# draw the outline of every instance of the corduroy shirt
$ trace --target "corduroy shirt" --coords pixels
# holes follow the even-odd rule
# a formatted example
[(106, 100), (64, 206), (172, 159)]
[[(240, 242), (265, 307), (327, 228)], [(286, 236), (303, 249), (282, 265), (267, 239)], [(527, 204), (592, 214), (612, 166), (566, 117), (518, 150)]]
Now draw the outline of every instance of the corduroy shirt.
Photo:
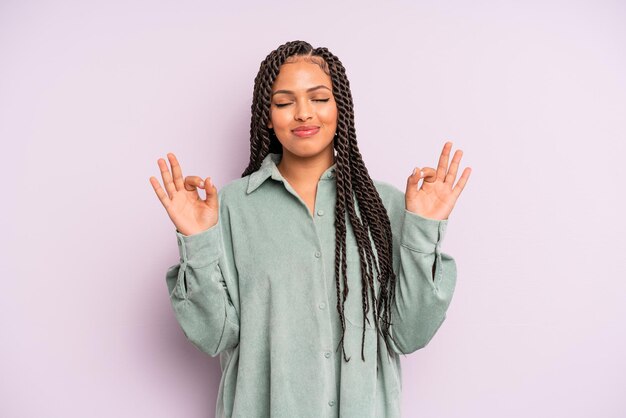
[(389, 341), (393, 351), (388, 353), (383, 337), (376, 332), (371, 305), (365, 325), (364, 362), (361, 357), (363, 325), (362, 290), (358, 249), (347, 214), (347, 278), (349, 291), (344, 308), (346, 323), (344, 342), (348, 362), (344, 361), (339, 343), (342, 331), (337, 305), (334, 259), (335, 247), (335, 205), (336, 199), (335, 164), (327, 169), (318, 180), (314, 214), (281, 174), (276, 166), (283, 154), (269, 153), (257, 171), (226, 184), (218, 191), (219, 222), (207, 230), (187, 236), (176, 230), (180, 260), (166, 272), (166, 281), (175, 316), (185, 335), (199, 350), (213, 357), (219, 355), (222, 374), (217, 397), (216, 417), (260, 417), (311, 418), (334, 417), (357, 418), (401, 417), (400, 400), (402, 385), (400, 354), (408, 354), (426, 346), (443, 322), (455, 288), (457, 271), (454, 259), (439, 249), (449, 220), (428, 219), (405, 209), (405, 194), (390, 183), (373, 180), (391, 221), (393, 241), (393, 268), (397, 278), (395, 303), (392, 307), (390, 332), (397, 342)]

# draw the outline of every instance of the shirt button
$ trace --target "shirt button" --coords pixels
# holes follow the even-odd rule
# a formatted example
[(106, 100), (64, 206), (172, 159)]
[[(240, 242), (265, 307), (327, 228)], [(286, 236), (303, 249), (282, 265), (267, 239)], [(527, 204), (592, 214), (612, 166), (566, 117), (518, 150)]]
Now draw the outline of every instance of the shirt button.
[(321, 209), (317, 211), (317, 213), (319, 216), (323, 216), (324, 215), (324, 211)]
[(318, 251), (315, 252), (315, 257), (319, 258), (321, 255), (322, 254)]
[(319, 304), (319, 309), (322, 309), (322, 311), (325, 307), (326, 306), (324, 302), (323, 302)]
[(331, 354), (331, 353), (327, 351), (327, 352), (324, 353), (324, 355), (326, 358), (330, 358)]
[(328, 402), (329, 406), (334, 406), (335, 402), (336, 401), (332, 400)]

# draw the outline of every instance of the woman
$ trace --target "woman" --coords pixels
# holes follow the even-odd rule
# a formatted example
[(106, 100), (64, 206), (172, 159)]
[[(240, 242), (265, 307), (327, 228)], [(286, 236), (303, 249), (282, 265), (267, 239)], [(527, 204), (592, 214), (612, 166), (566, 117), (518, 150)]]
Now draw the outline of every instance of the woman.
[[(399, 417), (401, 384), (400, 354), (407, 354), (427, 345), (443, 321), (457, 281), (455, 260), (439, 250), (450, 213), (470, 174), (467, 167), (453, 188), (462, 152), (457, 150), (448, 168), (451, 142), (445, 144), (436, 170), (425, 166), (409, 175), (405, 194), (388, 183), (370, 179), (356, 142), (352, 96), (343, 64), (327, 48), (315, 48), (300, 40), (282, 45), (265, 58), (255, 79), (252, 108), (250, 161), (242, 176), (218, 190), (208, 177), (184, 176), (174, 154), (168, 154), (172, 173), (162, 158), (158, 162), (166, 192), (152, 176), (150, 182), (176, 228), (181, 262), (167, 270), (166, 279), (176, 317), (187, 338), (198, 348), (212, 356), (220, 355), (222, 373), (216, 410), (218, 417)], [(345, 351), (361, 347), (361, 356), (354, 361)], [(204, 189), (207, 198), (201, 199), (197, 189)]]

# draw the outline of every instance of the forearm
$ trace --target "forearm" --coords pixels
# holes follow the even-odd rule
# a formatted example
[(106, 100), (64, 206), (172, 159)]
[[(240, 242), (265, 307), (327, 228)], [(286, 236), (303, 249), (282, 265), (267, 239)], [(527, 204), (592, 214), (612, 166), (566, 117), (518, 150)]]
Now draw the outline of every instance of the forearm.
[(445, 319), (447, 310), (452, 298), (456, 283), (457, 270), (455, 260), (450, 256), (440, 251), (440, 246), (447, 224), (447, 220), (442, 221), (425, 218), (411, 212), (406, 211), (399, 251), (400, 260), (396, 280), (395, 302), (392, 306), (392, 319), (391, 334), (396, 342), (395, 347), (399, 353), (408, 354), (424, 347), (433, 337)]
[(223, 257), (219, 224), (198, 234), (187, 236), (177, 231), (180, 259), (180, 263), (169, 268), (166, 277), (172, 305), (178, 321), (187, 338), (198, 348), (211, 356), (215, 356), (223, 350), (237, 345), (239, 338), (239, 323), (237, 311), (232, 302), (220, 264)]

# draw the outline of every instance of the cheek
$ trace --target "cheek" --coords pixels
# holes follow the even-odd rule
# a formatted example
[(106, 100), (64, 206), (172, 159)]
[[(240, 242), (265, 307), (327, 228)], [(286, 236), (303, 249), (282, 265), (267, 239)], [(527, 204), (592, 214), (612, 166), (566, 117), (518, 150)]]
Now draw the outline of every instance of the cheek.
[(275, 112), (272, 118), (272, 121), (276, 129), (284, 129), (289, 126), (289, 117), (284, 113), (286, 112)]
[(324, 120), (324, 122), (328, 124), (333, 125), (337, 123), (337, 109), (335, 108), (329, 108), (320, 113), (320, 117)]

